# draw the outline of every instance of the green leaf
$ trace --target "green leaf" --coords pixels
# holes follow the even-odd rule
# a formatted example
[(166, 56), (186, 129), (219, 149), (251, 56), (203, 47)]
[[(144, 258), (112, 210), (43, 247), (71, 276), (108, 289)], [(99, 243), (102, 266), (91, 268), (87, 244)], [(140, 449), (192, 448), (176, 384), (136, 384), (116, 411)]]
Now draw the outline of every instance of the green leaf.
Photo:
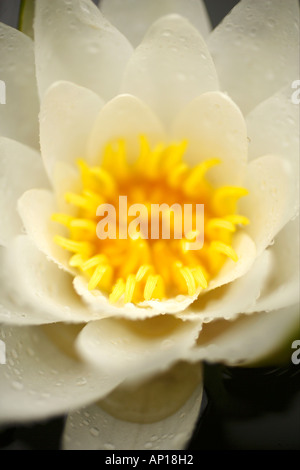
[(35, 7), (35, 0), (21, 0), (19, 17), (19, 21), (18, 28), (19, 30), (33, 39), (34, 35), (33, 28), (34, 13)]

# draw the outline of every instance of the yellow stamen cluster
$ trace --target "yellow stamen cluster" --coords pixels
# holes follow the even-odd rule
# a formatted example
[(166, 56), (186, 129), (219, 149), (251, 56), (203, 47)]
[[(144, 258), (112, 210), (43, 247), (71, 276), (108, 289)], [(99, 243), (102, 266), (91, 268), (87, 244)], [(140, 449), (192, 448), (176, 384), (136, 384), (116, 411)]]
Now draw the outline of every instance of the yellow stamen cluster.
[[(248, 224), (248, 218), (236, 213), (238, 200), (248, 192), (243, 188), (230, 186), (214, 187), (208, 182), (206, 175), (211, 168), (220, 163), (217, 158), (206, 160), (191, 169), (183, 160), (187, 145), (186, 141), (166, 145), (161, 143), (151, 148), (146, 137), (141, 135), (139, 156), (133, 164), (128, 163), (126, 141), (122, 139), (106, 144), (101, 166), (90, 166), (83, 160), (78, 160), (82, 189), (79, 194), (70, 192), (65, 194), (65, 200), (78, 211), (76, 215), (60, 214), (52, 214), (52, 220), (68, 228), (69, 234), (68, 238), (56, 235), (55, 240), (57, 244), (71, 253), (69, 264), (87, 278), (89, 290), (99, 289), (107, 292), (112, 303), (137, 303), (154, 299), (161, 300), (181, 294), (192, 296), (206, 288), (209, 282), (220, 270), (227, 258), (237, 261), (238, 257), (232, 246), (232, 237), (238, 226)], [(100, 218), (96, 214), (98, 206), (102, 204), (112, 204), (117, 210), (119, 195), (126, 196), (129, 204), (139, 203), (149, 207), (153, 204), (178, 204), (182, 207), (186, 204), (204, 204), (204, 243), (201, 249), (189, 250), (189, 241), (198, 235), (195, 231), (178, 239), (174, 237), (169, 239), (138, 236), (125, 238), (120, 237), (101, 239), (97, 236), (97, 224)], [(117, 212), (117, 223), (125, 215)], [(176, 225), (176, 217), (174, 213), (171, 229)]]

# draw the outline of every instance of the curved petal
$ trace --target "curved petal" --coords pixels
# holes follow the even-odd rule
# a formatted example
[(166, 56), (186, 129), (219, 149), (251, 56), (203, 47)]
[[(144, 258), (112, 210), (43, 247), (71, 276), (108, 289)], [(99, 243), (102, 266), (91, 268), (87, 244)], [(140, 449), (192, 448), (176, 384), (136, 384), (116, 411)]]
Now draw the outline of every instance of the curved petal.
[(54, 168), (56, 162), (60, 160), (67, 163), (74, 163), (77, 158), (84, 158), (86, 151), (86, 143), (93, 124), (98, 114), (104, 103), (97, 94), (87, 89), (68, 82), (56, 82), (47, 91), (41, 105), (40, 120), (40, 138), (41, 150), (45, 165), (50, 176), (52, 176)]
[(48, 260), (45, 255), (38, 250), (27, 236), (23, 235), (14, 239), (3, 255), (1, 277), (2, 305), (6, 314), (0, 314), (4, 323), (15, 324), (27, 324), (31, 325), (57, 322), (58, 321), (72, 323), (86, 322), (92, 319), (101, 318), (101, 315), (88, 310), (74, 291), (71, 276), (57, 267), (53, 262)]
[[(137, 389), (131, 388), (118, 398), (122, 400), (121, 407), (126, 410), (130, 408), (138, 412), (142, 410), (141, 422), (130, 422), (114, 416), (105, 411), (98, 404), (69, 414), (64, 431), (63, 446), (64, 450), (116, 450), (183, 450), (187, 444), (190, 438), (201, 413), (205, 406), (201, 381), (196, 389), (186, 401), (181, 404), (182, 396), (188, 389), (188, 379), (194, 379), (178, 373), (175, 375), (172, 371), (153, 379)], [(176, 411), (162, 419), (158, 419), (154, 422), (144, 422), (145, 416), (158, 415), (173, 408), (178, 408)], [(199, 375), (199, 365), (195, 371), (195, 366), (189, 366), (194, 375)]]
[(131, 0), (101, 0), (100, 8), (106, 18), (114, 24), (130, 41), (136, 48), (140, 43), (148, 28), (160, 17), (168, 14), (175, 13), (179, 14), (188, 19), (200, 32), (206, 39), (211, 29), (209, 18), (203, 1), (193, 0), (177, 0), (173, 1), (159, 0)]
[(256, 107), (246, 118), (248, 133), (250, 141), (249, 148), (249, 159), (257, 158), (262, 155), (271, 153), (282, 156), (291, 164), (293, 171), (292, 175), (293, 181), (292, 183), (295, 190), (294, 196), (291, 197), (291, 204), (294, 204), (295, 211), (299, 210), (299, 131), (300, 127), (299, 120), (299, 105), (293, 103), (291, 97), (293, 90), (290, 86), (284, 88)]
[(191, 353), (191, 358), (198, 360), (207, 360), (211, 362), (221, 362), (230, 365), (246, 365), (262, 359), (273, 353), (280, 348), (297, 327), (299, 327), (299, 305), (270, 312), (263, 312), (250, 315), (242, 316), (233, 322), (221, 320), (204, 325), (197, 342), (197, 346)]
[(274, 265), (272, 256), (270, 252), (264, 251), (260, 257), (255, 262), (252, 267), (245, 275), (226, 285), (222, 288), (214, 290), (202, 296), (192, 304), (190, 308), (181, 314), (180, 318), (193, 320), (198, 319), (204, 323), (208, 323), (217, 319), (233, 320), (237, 318), (241, 312), (249, 311), (254, 311), (256, 307), (256, 302), (270, 275)]
[(299, 302), (299, 216), (290, 222), (279, 232), (275, 239), (274, 245), (269, 248), (274, 258), (274, 267), (271, 278), (261, 293), (261, 295), (255, 305), (247, 309), (247, 312), (256, 311), (269, 311), (290, 306)]
[(136, 49), (126, 68), (121, 89), (123, 92), (130, 93), (137, 96), (147, 103), (157, 114), (167, 127), (175, 114), (188, 102), (202, 93), (209, 91), (218, 90), (218, 81), (214, 65), (204, 40), (195, 28), (185, 19), (177, 15), (170, 15), (157, 20), (151, 27), (140, 46)]
[(254, 241), (256, 245), (258, 255), (270, 244), (279, 231), (295, 214), (295, 210), (293, 198), (295, 193), (292, 183), (293, 179), (290, 165), (287, 161), (270, 155), (268, 155), (252, 161), (248, 166), (245, 185), (249, 191), (249, 195), (240, 201), (240, 211), (249, 219), (250, 223), (245, 229)]
[(25, 192), (18, 202), (18, 210), (29, 238), (32, 239), (37, 248), (43, 252), (46, 256), (68, 272), (73, 273), (68, 264), (69, 257), (69, 253), (65, 250), (57, 245), (53, 240), (55, 235), (66, 236), (66, 230), (59, 224), (51, 221), (51, 215), (57, 211), (57, 206), (53, 195), (50, 191), (33, 189)]
[(22, 224), (17, 212), (17, 200), (25, 191), (33, 187), (48, 187), (49, 184), (42, 163), (40, 155), (34, 150), (18, 142), (5, 138), (0, 138), (0, 163), (1, 169), (0, 190), (1, 194), (0, 201), (0, 215), (1, 219), (0, 238), (0, 243), (6, 245), (16, 235), (22, 232)]
[(2, 326), (0, 332), (0, 337), (5, 342), (7, 363), (0, 368), (0, 420), (1, 424), (17, 422), (21, 422), (50, 417), (90, 404), (106, 395), (120, 383), (119, 377), (111, 375), (104, 375), (91, 369), (85, 364), (65, 355), (49, 340), (40, 327), (19, 328)]
[(109, 141), (120, 138), (126, 138), (127, 152), (130, 159), (134, 160), (139, 154), (139, 135), (146, 134), (151, 145), (165, 139), (164, 136), (164, 131), (161, 124), (151, 109), (136, 97), (129, 95), (120, 95), (115, 98), (106, 104), (100, 112), (93, 127), (88, 144), (88, 155), (90, 162), (95, 162), (99, 164), (104, 147)]
[(198, 322), (181, 321), (169, 315), (166, 315), (139, 321), (133, 321), (117, 319), (104, 319), (100, 321), (91, 322), (82, 329), (77, 339), (77, 350), (79, 355), (102, 371), (111, 372), (124, 379), (136, 379), (141, 380), (155, 373), (162, 372), (179, 360), (183, 360), (187, 352), (194, 344), (202, 324)]
[(213, 168), (209, 172), (208, 177), (216, 184), (237, 185), (242, 182), (244, 176), (247, 159), (247, 148), (248, 146), (246, 125), (242, 114), (239, 109), (231, 99), (223, 93), (217, 92), (208, 92), (196, 98), (183, 109), (176, 118), (172, 127), (172, 135), (177, 139), (188, 139), (189, 145), (186, 156), (190, 164), (194, 165), (205, 159), (216, 158), (221, 159), (221, 164)]
[(35, 148), (39, 148), (38, 131), (38, 117), (39, 106), (35, 74), (34, 51), (33, 43), (31, 39), (19, 31), (4, 24), (0, 23), (0, 79), (5, 83), (5, 104), (0, 98), (0, 135), (14, 139)]
[(58, 80), (67, 80), (91, 89), (105, 99), (109, 99), (117, 93), (124, 68), (132, 52), (132, 48), (128, 41), (102, 15), (99, 9), (90, 0), (76, 0), (71, 2), (67, 0), (52, 0), (50, 5), (48, 0), (41, 0), (36, 3), (36, 12), (34, 25), (35, 43), (35, 50), (38, 86), (41, 97), (52, 83)]
[(258, 0), (242, 0), (238, 4), (212, 33), (208, 40), (208, 47), (212, 54), (220, 79), (222, 89), (228, 92), (241, 108), (244, 114), (248, 112), (287, 83), (290, 83), (298, 77), (299, 39), (299, 6), (297, 0), (288, 0), (284, 3), (280, 0), (274, 0), (270, 2)]

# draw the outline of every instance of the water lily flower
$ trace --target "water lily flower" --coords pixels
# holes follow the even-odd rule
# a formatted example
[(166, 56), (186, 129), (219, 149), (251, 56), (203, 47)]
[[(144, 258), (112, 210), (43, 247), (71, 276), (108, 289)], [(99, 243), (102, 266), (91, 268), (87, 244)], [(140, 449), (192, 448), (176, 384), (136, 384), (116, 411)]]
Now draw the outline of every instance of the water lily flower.
[[(1, 339), (6, 345), (6, 364), (0, 366), (0, 423), (24, 422), (69, 413), (64, 438), (64, 448), (159, 448), (180, 449), (186, 445), (198, 417), (202, 393), (201, 361), (220, 362), (233, 366), (253, 364), (273, 352), (294, 330), (299, 320), (299, 108), (293, 97), (293, 84), (297, 80), (299, 8), (297, 0), (241, 0), (213, 32), (201, 1), (101, 0), (100, 9), (88, 0), (40, 0), (35, 4), (34, 39), (1, 23), (0, 28), (0, 79), (6, 83), (6, 103), (0, 105), (1, 213)], [(115, 206), (121, 195), (134, 204), (204, 204), (203, 247), (198, 250), (189, 249), (199, 230), (177, 239), (135, 237), (98, 238), (96, 209), (103, 203)], [(148, 217), (139, 219), (140, 226), (149, 227)], [(117, 209), (116, 220), (121, 221), (125, 211)]]

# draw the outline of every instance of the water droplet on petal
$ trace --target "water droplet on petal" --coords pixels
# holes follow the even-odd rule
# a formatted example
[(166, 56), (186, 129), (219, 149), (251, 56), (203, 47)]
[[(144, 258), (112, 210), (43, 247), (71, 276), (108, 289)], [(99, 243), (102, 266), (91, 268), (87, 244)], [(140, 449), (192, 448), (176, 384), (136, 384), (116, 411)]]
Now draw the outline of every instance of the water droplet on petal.
[(115, 448), (115, 446), (113, 444), (109, 443), (105, 443), (104, 445), (104, 449), (107, 450), (114, 450)]
[(94, 427), (90, 428), (90, 434), (94, 437), (98, 437), (99, 435), (99, 429), (97, 427)]
[(12, 383), (12, 387), (16, 390), (20, 391), (23, 390), (24, 386), (22, 382), (17, 381), (13, 381)]

